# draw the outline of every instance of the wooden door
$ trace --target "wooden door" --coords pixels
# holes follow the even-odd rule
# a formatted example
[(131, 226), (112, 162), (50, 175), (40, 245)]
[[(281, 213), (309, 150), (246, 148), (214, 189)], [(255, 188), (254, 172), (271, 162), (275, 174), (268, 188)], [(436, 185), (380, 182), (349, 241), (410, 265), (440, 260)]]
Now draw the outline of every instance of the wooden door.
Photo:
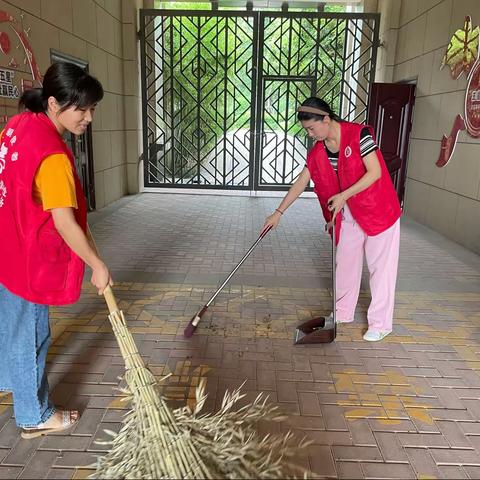
[(408, 149), (412, 120), (412, 115), (415, 99), (415, 85), (394, 83), (373, 83), (369, 99), (368, 118), (368, 124), (374, 128), (377, 141), (379, 145), (390, 173), (401, 204), (403, 205), (403, 201), (407, 169)]

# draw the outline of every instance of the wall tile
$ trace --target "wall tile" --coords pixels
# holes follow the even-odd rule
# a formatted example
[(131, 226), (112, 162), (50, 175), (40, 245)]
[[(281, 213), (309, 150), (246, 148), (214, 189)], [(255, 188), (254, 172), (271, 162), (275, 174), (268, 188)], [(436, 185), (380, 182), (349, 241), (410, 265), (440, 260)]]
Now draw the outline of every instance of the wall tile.
[(125, 101), (126, 97), (122, 95), (122, 96), (118, 95), (116, 99), (117, 117), (115, 125), (115, 128), (119, 130), (124, 130), (126, 129), (125, 108)]
[(464, 106), (464, 100), (465, 92), (461, 90), (456, 92), (448, 93), (441, 95), (441, 106), (438, 125), (438, 139), (442, 138), (443, 134), (448, 136), (450, 133), (457, 114), (463, 114)]
[(56, 26), (69, 32), (72, 32), (73, 28), (73, 19), (72, 0), (41, 0), (41, 17), (45, 20)]
[(418, 2), (418, 6), (417, 15), (419, 15), (429, 10), (430, 10), (441, 3), (446, 0), (422, 0)]
[(123, 191), (124, 184), (125, 168), (122, 166), (118, 166), (104, 171), (105, 197), (105, 204), (107, 205), (112, 202), (122, 197), (124, 192)]
[(115, 54), (115, 41), (114, 18), (107, 12), (102, 8), (96, 5), (97, 27), (97, 37), (98, 45), (103, 49), (112, 54)]
[(463, 197), (459, 197), (458, 202), (458, 206), (455, 219), (455, 233), (458, 241), (468, 248), (479, 254), (480, 254), (480, 201)]
[(406, 31), (407, 36), (406, 47), (406, 58), (415, 58), (423, 53), (423, 47), (425, 39), (425, 31), (427, 19), (426, 15), (421, 15), (408, 24)]
[(119, 58), (111, 54), (107, 54), (107, 60), (108, 82), (108, 90), (113, 93), (119, 94), (123, 94), (123, 61)]
[(95, 172), (103, 171), (111, 167), (112, 158), (111, 136), (109, 131), (93, 131), (92, 138), (93, 142), (94, 158), (94, 168)]
[[(127, 164), (127, 188), (129, 194), (135, 194), (140, 192), (139, 184), (139, 176), (143, 175), (143, 173), (138, 165), (134, 164)], [(140, 178), (143, 184), (143, 177)]]
[(141, 128), (141, 118), (139, 117), (140, 113), (140, 100), (138, 97), (130, 96), (125, 96), (125, 121), (127, 130), (136, 130)]
[(416, 96), (422, 96), (429, 95), (431, 92), (432, 75), (438, 75), (438, 72), (434, 64), (434, 52), (429, 53), (418, 57), (418, 62), (416, 67), (418, 72), (418, 80), (416, 92)]
[(83, 39), (93, 44), (97, 44), (97, 27), (96, 6), (92, 0), (72, 0), (73, 14), (73, 33)]
[(432, 95), (430, 96), (416, 98), (413, 116), (413, 120), (412, 137), (417, 138), (436, 140), (438, 139), (438, 123), (441, 105), (441, 95)]
[(126, 130), (126, 157), (127, 163), (133, 164), (137, 165), (139, 160), (140, 153), (139, 152), (139, 145), (138, 132), (134, 130)]
[(402, 0), (401, 4), (400, 13), (400, 23), (399, 21), (400, 27), (404, 25), (408, 22), (412, 20), (417, 16), (418, 6), (419, 0)]
[(90, 73), (96, 77), (102, 84), (105, 90), (107, 89), (108, 81), (107, 53), (103, 50), (88, 43), (87, 47), (87, 51), (89, 64), (89, 69)]
[(95, 193), (96, 209), (99, 210), (105, 206), (105, 194), (104, 175), (104, 171), (100, 171), (95, 173)]
[(435, 230), (450, 238), (454, 237), (455, 227), (455, 222), (459, 197), (455, 194), (444, 190), (432, 187), (427, 202), (428, 206), (424, 223)]
[(478, 184), (480, 177), (480, 158), (478, 155), (479, 149), (479, 145), (457, 143), (453, 156), (448, 165), (444, 167), (446, 173), (445, 180), (445, 188), (453, 192), (472, 199), (477, 199), (478, 191)]
[(135, 21), (135, 17), (136, 13), (135, 8), (131, 0), (122, 0), (122, 21), (125, 23), (134, 23)]
[(36, 17), (40, 17), (41, 7), (41, 0), (16, 0), (14, 3), (14, 7), (11, 3), (7, 3), (2, 0), (0, 3), (0, 8), (8, 13), (14, 17), (18, 21), (20, 21), (20, 10), (30, 13)]
[(138, 85), (138, 75), (136, 65), (134, 61), (124, 61), (123, 64), (124, 91), (124, 95), (131, 95), (129, 96), (137, 95)]
[(410, 143), (410, 148), (408, 162), (408, 177), (439, 188), (444, 188), (445, 178), (446, 173), (445, 168), (440, 168), (435, 165), (437, 159), (440, 151), (440, 141), (435, 141), (412, 139)]
[(127, 60), (133, 60), (136, 58), (137, 40), (136, 31), (133, 24), (123, 24), (122, 29), (122, 38), (123, 44), (122, 49), (123, 53), (122, 57)]
[(407, 39), (406, 30), (407, 32), (407, 26), (403, 26), (397, 30), (397, 39), (395, 55), (395, 62), (396, 64), (404, 62), (407, 57), (406, 47)]
[(111, 131), (111, 145), (112, 151), (111, 155), (112, 161), (112, 166), (115, 167), (126, 163), (126, 147), (125, 149), (126, 131)]
[(92, 123), (92, 129), (95, 131), (103, 130), (102, 114), (103, 110), (103, 99), (97, 106), (95, 110), (94, 117)]
[(427, 18), (426, 25), (425, 35), (424, 52), (427, 52), (436, 49), (441, 46), (447, 46), (450, 40), (449, 31), (452, 8), (452, 0), (445, 0), (427, 12), (426, 17)]
[(118, 130), (118, 115), (116, 95), (106, 92), (102, 101), (102, 126), (104, 130)]
[(114, 19), (113, 25), (114, 35), (114, 54), (118, 57), (124, 58), (123, 57), (123, 44), (122, 35), (123, 31), (122, 29), (122, 25), (119, 20)]
[(406, 184), (405, 195), (404, 212), (415, 220), (425, 225), (426, 214), (427, 215), (428, 200), (431, 188), (429, 185), (410, 178), (408, 178)]
[(61, 53), (67, 54), (88, 63), (87, 43), (80, 38), (62, 30), (59, 30), (59, 49)]
[(398, 82), (408, 80), (410, 79), (410, 63), (408, 62), (402, 62), (404, 63), (396, 64), (393, 68), (393, 82)]
[(105, 2), (105, 8), (112, 16), (118, 20), (122, 21), (122, 0), (109, 0)]

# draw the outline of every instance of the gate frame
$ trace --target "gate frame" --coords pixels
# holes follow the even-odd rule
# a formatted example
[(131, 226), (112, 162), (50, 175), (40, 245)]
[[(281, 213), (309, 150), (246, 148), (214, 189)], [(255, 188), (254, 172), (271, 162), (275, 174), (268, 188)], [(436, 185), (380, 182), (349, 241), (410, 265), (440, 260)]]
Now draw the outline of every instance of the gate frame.
[[(380, 13), (314, 12), (264, 11), (250, 10), (188, 10), (156, 9), (139, 9), (140, 60), (141, 80), (141, 102), (142, 122), (144, 190), (154, 191), (161, 189), (175, 189), (196, 191), (209, 190), (260, 192), (274, 192), (287, 191), (291, 185), (260, 185), (261, 163), (260, 151), (262, 144), (261, 137), (263, 133), (262, 129), (264, 117), (264, 84), (269, 75), (263, 75), (263, 55), (264, 21), (265, 17), (284, 18), (335, 18), (342, 19), (375, 20), (371, 45), (372, 50), (370, 76), (368, 80), (368, 91), (375, 80), (377, 53), (380, 44), (379, 39)], [(171, 16), (207, 16), (212, 18), (239, 17), (253, 18), (252, 59), (252, 73), (250, 135), (250, 141), (248, 186), (232, 185), (156, 184), (148, 182), (149, 145), (148, 140), (148, 111), (146, 77), (146, 17)], [(308, 76), (302, 77), (281, 75), (277, 78), (308, 81), (312, 79), (315, 87), (317, 78)], [(312, 141), (307, 139), (307, 152), (311, 147)], [(367, 92), (367, 104), (371, 92)], [(312, 187), (307, 187), (307, 191), (311, 191)]]

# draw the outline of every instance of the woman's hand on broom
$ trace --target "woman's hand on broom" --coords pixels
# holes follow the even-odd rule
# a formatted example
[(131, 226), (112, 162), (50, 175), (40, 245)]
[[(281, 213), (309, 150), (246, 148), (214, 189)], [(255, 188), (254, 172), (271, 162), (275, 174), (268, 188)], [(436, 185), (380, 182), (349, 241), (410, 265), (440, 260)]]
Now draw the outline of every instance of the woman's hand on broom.
[(100, 260), (99, 265), (92, 269), (91, 283), (98, 289), (98, 294), (102, 295), (107, 285), (113, 286), (113, 282), (109, 271), (106, 265)]
[(345, 205), (347, 199), (344, 193), (342, 192), (341, 192), (329, 198), (327, 203), (328, 205), (328, 210), (331, 212), (332, 216), (331, 223), (335, 220), (336, 215), (342, 210)]
[(267, 228), (276, 228), (279, 224), (282, 213), (277, 209), (275, 212), (266, 218), (264, 225), (261, 231), (260, 235), (264, 233)]

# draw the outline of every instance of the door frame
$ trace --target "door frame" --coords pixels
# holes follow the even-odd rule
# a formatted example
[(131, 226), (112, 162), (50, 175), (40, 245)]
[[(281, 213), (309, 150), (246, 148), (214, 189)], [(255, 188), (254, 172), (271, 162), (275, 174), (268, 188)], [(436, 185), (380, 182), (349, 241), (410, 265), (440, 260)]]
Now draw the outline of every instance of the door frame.
[[(389, 172), (401, 206), (403, 208), (409, 159), (411, 134), (413, 123), (413, 117), (415, 106), (417, 82), (417, 78), (414, 78), (395, 82), (373, 82), (370, 87), (370, 101), (373, 97), (372, 92), (375, 84), (400, 85), (409, 85), (414, 87), (410, 94), (412, 100), (408, 103), (409, 109), (406, 116), (406, 123), (403, 127), (407, 138), (404, 155), (404, 161), (399, 170), (397, 170), (397, 180), (393, 177), (391, 172)], [(369, 103), (368, 110), (367, 120), (375, 130), (374, 122), (370, 122), (370, 116), (372, 112), (372, 105)], [(378, 118), (375, 114), (375, 119), (377, 122)], [(377, 143), (381, 141), (381, 139), (377, 139)], [(379, 145), (381, 151), (380, 143)]]

